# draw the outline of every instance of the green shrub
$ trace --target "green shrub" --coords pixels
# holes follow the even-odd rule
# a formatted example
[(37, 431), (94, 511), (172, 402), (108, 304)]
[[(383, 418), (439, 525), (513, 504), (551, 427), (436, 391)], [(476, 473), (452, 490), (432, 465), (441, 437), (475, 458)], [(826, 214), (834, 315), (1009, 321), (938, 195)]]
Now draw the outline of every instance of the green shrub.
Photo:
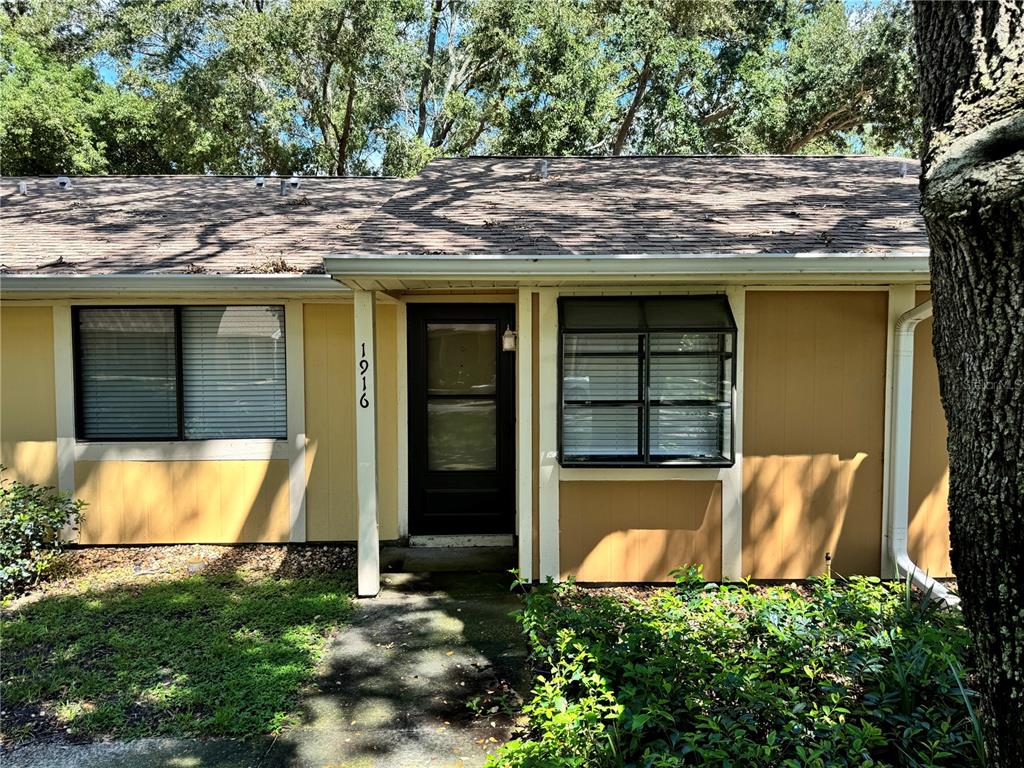
[(529, 738), (508, 743), (491, 762), (491, 766), (781, 766), (788, 768), (839, 766), (982, 766), (981, 744), (972, 727), (971, 693), (962, 688), (961, 670), (968, 640), (958, 611), (941, 611), (908, 597), (900, 586), (862, 577), (840, 584), (830, 580), (814, 581), (806, 588), (696, 585), (697, 570), (686, 568), (677, 571), (678, 589), (659, 590), (637, 597), (620, 592), (590, 591), (567, 585), (539, 589), (527, 595), (520, 619), (540, 673), (524, 713), (529, 717)]
[(37, 581), (52, 564), (62, 548), (61, 531), (66, 525), (78, 525), (84, 503), (51, 488), (3, 478), (0, 466), (0, 595), (10, 595)]

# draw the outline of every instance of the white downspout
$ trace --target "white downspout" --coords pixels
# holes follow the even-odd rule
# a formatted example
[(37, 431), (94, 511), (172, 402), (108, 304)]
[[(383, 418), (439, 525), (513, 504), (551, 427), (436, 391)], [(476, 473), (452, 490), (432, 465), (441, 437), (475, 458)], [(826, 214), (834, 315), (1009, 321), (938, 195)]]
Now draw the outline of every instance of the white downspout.
[(892, 401), (890, 439), (891, 474), (888, 492), (889, 508), (889, 543), (890, 555), (899, 575), (904, 578), (909, 575), (915, 585), (934, 599), (950, 607), (960, 604), (960, 599), (918, 567), (910, 557), (907, 549), (909, 510), (909, 492), (911, 445), (911, 415), (913, 399), (914, 335), (917, 324), (932, 316), (932, 302), (929, 300), (906, 312), (897, 319), (895, 326), (894, 365), (894, 388)]

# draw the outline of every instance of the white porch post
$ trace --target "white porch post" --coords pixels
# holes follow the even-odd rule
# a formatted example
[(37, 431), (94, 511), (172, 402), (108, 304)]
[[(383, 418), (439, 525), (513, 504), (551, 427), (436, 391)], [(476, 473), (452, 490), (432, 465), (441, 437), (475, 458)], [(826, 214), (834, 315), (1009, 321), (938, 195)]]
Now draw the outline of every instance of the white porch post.
[(376, 426), (375, 347), (374, 343), (375, 325), (375, 294), (371, 291), (356, 290), (354, 294), (354, 313), (356, 400), (355, 406), (358, 524), (357, 575), (357, 592), (360, 597), (374, 597), (380, 590), (380, 564), (377, 507), (377, 451)]
[(520, 288), (518, 293), (517, 318), (518, 349), (516, 358), (517, 362), (517, 506), (518, 528), (518, 567), (520, 579), (532, 582), (533, 548), (532, 536), (533, 514), (533, 464), (532, 407), (534, 394), (532, 390), (532, 356), (533, 350), (532, 327), (532, 289)]
[(538, 379), (539, 419), (538, 431), (539, 455), (539, 572), (538, 577), (543, 581), (550, 577), (557, 582), (560, 578), (559, 470), (557, 436), (558, 402), (558, 332), (557, 289), (540, 289), (539, 314), (539, 375)]
[(726, 292), (737, 327), (736, 347), (733, 351), (736, 363), (736, 379), (734, 383), (733, 420), (733, 447), (735, 458), (733, 466), (722, 472), (722, 530), (721, 549), (723, 581), (740, 581), (744, 578), (742, 558), (743, 496), (743, 428), (744, 362), (745, 304), (746, 291), (743, 286), (727, 288)]

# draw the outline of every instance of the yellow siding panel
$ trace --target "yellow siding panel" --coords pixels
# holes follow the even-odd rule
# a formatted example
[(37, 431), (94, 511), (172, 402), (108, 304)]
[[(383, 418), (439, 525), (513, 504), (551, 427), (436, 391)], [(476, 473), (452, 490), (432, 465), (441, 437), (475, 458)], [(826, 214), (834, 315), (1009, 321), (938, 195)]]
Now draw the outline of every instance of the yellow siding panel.
[(287, 542), (289, 533), (288, 486), (288, 460), (258, 461), (99, 461), (77, 462), (75, 468), (77, 495), (88, 503), (80, 537), (83, 544), (224, 543)]
[(845, 574), (878, 574), (881, 555), (882, 463), (884, 432), (884, 398), (888, 301), (886, 292), (798, 292), (752, 291), (747, 293), (745, 339), (743, 550), (743, 570), (755, 578), (802, 578), (823, 573), (825, 552), (832, 553), (834, 571)]
[(572, 576), (582, 582), (655, 582), (672, 581), (669, 572), (674, 568), (691, 563), (702, 563), (706, 579), (715, 580), (721, 578), (721, 484), (717, 481), (610, 481), (562, 481), (559, 486), (560, 560), (563, 579)]
[[(910, 556), (921, 569), (936, 577), (948, 577), (953, 575), (949, 554), (950, 549), (948, 504), (949, 471), (946, 444), (946, 422), (939, 395), (938, 374), (932, 346), (932, 320), (928, 319), (919, 324), (915, 332), (914, 359), (914, 387), (912, 417), (908, 549)], [(918, 292), (917, 304), (929, 299), (928, 292)]]
[(6, 304), (0, 308), (0, 461), (8, 470), (8, 476), (26, 482), (55, 486), (57, 482), (55, 392), (53, 354), (53, 312), (51, 307), (17, 307)]
[[(307, 445), (306, 462), (307, 484), (307, 538), (312, 541), (356, 540), (358, 533), (355, 478), (355, 393), (353, 308), (351, 304), (309, 304), (304, 307), (305, 406)], [(398, 537), (397, 512), (397, 357), (396, 336), (397, 310), (395, 305), (381, 303), (376, 308), (376, 344), (378, 459), (378, 509), (380, 537), (386, 540)]]

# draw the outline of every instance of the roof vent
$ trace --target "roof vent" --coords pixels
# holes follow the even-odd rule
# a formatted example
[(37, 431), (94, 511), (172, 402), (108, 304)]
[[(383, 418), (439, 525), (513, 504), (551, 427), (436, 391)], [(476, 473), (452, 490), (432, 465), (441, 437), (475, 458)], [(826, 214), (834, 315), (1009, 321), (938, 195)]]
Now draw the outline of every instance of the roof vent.
[(57, 177), (57, 183), (60, 189), (64, 190), (68, 190), (72, 188), (71, 181), (69, 177), (61, 175)]
[(255, 177), (255, 184), (257, 188), (263, 188), (265, 184), (265, 179), (263, 175), (259, 175)]
[(22, 195), (28, 195), (28, 185), (26, 181), (19, 181), (18, 186), (19, 193)]
[(906, 178), (908, 171), (908, 165), (906, 161), (902, 161), (900, 168), (900, 178)]
[(289, 186), (294, 189), (298, 188), (300, 184), (299, 176), (293, 173), (291, 177), (288, 181)]
[(546, 159), (542, 161), (539, 174), (541, 179), (545, 179), (548, 178), (549, 170), (549, 163)]

